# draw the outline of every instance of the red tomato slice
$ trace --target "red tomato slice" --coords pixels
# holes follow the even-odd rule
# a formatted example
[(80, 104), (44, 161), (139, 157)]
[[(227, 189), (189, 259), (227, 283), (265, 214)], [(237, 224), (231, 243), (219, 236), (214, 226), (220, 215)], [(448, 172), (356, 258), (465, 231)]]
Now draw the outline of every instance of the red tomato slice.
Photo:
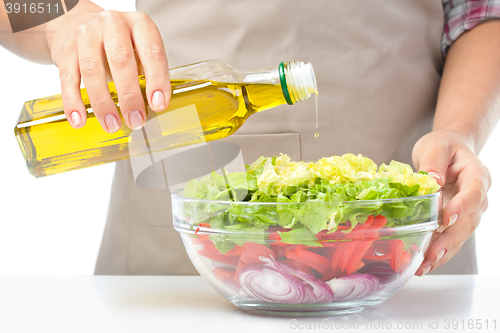
[(247, 242), (243, 245), (241, 253), (240, 260), (247, 264), (257, 264), (263, 262), (258, 258), (261, 256), (269, 258), (271, 255), (276, 259), (276, 255), (274, 251), (265, 245), (251, 242)]
[(314, 269), (323, 275), (328, 273), (330, 270), (330, 268), (321, 265), (311, 261), (310, 260), (303, 257), (298, 256), (295, 252), (291, 251), (287, 251), (286, 256), (289, 259), (291, 259), (308, 266)]
[(303, 246), (300, 246), (296, 248), (295, 252), (297, 256), (302, 257), (308, 260), (316, 263), (326, 267), (331, 267), (331, 261), (324, 257), (320, 255), (313, 252), (309, 251)]
[(221, 281), (232, 280), (234, 275), (234, 271), (232, 272), (228, 270), (220, 268), (214, 268), (213, 273), (215, 278), (216, 278)]
[(289, 251), (295, 251), (298, 246), (299, 248), (299, 245), (293, 245), (287, 244), (287, 246), (275, 246), (271, 245), (271, 247), (275, 253), (276, 254), (276, 258), (282, 258), (286, 257), (286, 252)]
[(350, 256), (349, 260), (346, 265), (345, 268), (345, 272), (349, 275), (353, 274), (355, 272), (360, 268), (361, 263), (361, 267), (365, 264), (362, 262), (362, 258), (370, 247), (372, 243), (372, 241), (360, 241), (356, 246)]
[(288, 261), (293, 262), (293, 266), (305, 273), (309, 275), (315, 276), (318, 275), (318, 272), (311, 267), (300, 262), (298, 262), (294, 260), (285, 260)]
[(232, 249), (224, 254), (225, 255), (233, 256), (237, 256), (241, 255), (243, 249), (242, 246), (235, 245)]
[(411, 262), (412, 254), (410, 251), (403, 251), (402, 259), (401, 261), (400, 272), (403, 273), (409, 266)]
[(402, 256), (403, 252), (404, 243), (402, 240), (396, 239), (392, 239), (388, 241), (387, 250), (387, 254), (391, 254), (393, 257), (389, 262), (389, 263), (391, 267), (394, 271), (399, 272), (402, 266), (403, 260)]
[(339, 263), (340, 263), (341, 257), (343, 257), (343, 253), (345, 252), (346, 248), (347, 242), (341, 242), (338, 247), (332, 258), (331, 264), (332, 270), (338, 272), (336, 271), (341, 272), (342, 270)]
[(372, 225), (377, 226), (379, 229), (387, 224), (387, 218), (382, 215), (379, 215), (375, 217), (373, 223), (372, 221)]

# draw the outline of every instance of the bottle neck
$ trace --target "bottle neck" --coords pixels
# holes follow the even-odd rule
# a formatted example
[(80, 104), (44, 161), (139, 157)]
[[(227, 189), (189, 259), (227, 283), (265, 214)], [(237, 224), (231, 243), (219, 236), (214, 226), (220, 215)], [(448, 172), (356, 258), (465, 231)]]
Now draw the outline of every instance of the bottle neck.
[(285, 99), (290, 106), (298, 102), (308, 99), (312, 93), (317, 94), (318, 92), (314, 71), (312, 65), (309, 63), (305, 64), (301, 62), (281, 62), (278, 68), (281, 85)]

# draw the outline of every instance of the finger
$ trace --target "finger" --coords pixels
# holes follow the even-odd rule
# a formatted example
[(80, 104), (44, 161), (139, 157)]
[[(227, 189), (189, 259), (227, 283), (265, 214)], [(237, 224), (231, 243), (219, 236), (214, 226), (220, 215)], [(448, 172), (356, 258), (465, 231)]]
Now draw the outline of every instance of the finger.
[(80, 26), (77, 30), (78, 36), (78, 50), (79, 66), (83, 81), (87, 91), (94, 115), (97, 118), (103, 129), (110, 133), (118, 131), (121, 127), (121, 121), (116, 107), (109, 91), (106, 77), (105, 62), (102, 47), (102, 39), (96, 34), (89, 31), (88, 27), (84, 26)]
[(81, 97), (80, 86), (81, 77), (78, 62), (78, 57), (76, 47), (62, 50), (60, 53), (60, 61), (57, 62), (57, 66), (60, 74), (61, 88), (61, 92), (63, 103), (64, 113), (71, 126), (75, 128), (80, 128), (85, 125), (87, 117), (87, 111)]
[(454, 256), (458, 253), (463, 243), (468, 240), (479, 224), (482, 214), (486, 210), (488, 203), (487, 198), (476, 211), (461, 219), (459, 223), (453, 225), (447, 228), (434, 239), (429, 250), (428, 250), (425, 258), (415, 275), (421, 276), (445, 264)]
[(170, 80), (169, 76), (168, 63), (162, 39), (159, 30), (150, 18), (142, 13), (138, 12), (133, 14), (135, 18), (132, 29), (132, 38), (137, 52), (144, 70), (146, 81), (146, 93), (149, 105), (155, 111), (163, 111), (168, 105), (170, 100), (171, 90)]
[(452, 225), (458, 221), (461, 217), (466, 216), (477, 210), (486, 199), (487, 193), (491, 185), (491, 177), (485, 166), (476, 158), (470, 161), (457, 178), (458, 193), (446, 204), (443, 213), (443, 223), (446, 227)]
[(470, 225), (465, 218), (461, 223), (448, 228), (434, 240), (424, 260), (415, 274), (416, 275), (421, 276), (444, 264), (455, 255), (459, 251), (462, 244), (469, 238), (471, 233), (469, 228), (459, 228), (466, 224)]
[(121, 112), (128, 127), (135, 130), (142, 128), (146, 119), (145, 106), (139, 83), (138, 75), (138, 70), (133, 47), (128, 27), (121, 18), (120, 13), (112, 11), (101, 12), (102, 22), (105, 31), (103, 39), (106, 55), (117, 93)]
[(432, 177), (433, 177), (440, 186), (444, 186), (446, 182), (446, 178), (447, 170), (455, 153), (450, 148), (450, 144), (444, 141), (435, 140), (430, 144), (425, 140), (420, 140), (415, 146), (413, 152), (413, 158), (414, 164), (418, 169), (420, 171), (425, 171)]

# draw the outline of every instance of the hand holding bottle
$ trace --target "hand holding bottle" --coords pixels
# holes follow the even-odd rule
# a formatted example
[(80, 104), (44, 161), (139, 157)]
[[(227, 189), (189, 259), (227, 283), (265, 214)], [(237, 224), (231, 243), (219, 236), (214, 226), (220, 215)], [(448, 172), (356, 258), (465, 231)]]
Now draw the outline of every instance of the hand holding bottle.
[(117, 108), (108, 90), (107, 70), (109, 67), (116, 89), (121, 113), (127, 126), (132, 129), (141, 128), (146, 120), (146, 110), (138, 79), (138, 59), (142, 65), (147, 80), (146, 93), (148, 104), (155, 111), (162, 111), (168, 106), (171, 90), (167, 60), (161, 36), (155, 24), (147, 15), (139, 12), (127, 12), (107, 11), (87, 0), (81, 0), (75, 8), (66, 14), (48, 23), (47, 31), (54, 31), (47, 34), (47, 39), (51, 60), (59, 68), (64, 112), (71, 125), (75, 128), (80, 128), (85, 125), (87, 114), (80, 92), (80, 80), (83, 79), (93, 111), (103, 129), (110, 133), (118, 131), (122, 124)]

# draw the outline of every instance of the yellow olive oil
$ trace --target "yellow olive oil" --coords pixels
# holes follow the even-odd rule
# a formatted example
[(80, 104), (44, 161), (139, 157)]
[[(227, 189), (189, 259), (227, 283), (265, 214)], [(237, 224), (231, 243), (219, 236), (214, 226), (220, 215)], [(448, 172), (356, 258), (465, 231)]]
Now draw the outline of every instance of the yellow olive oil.
[[(80, 129), (72, 128), (64, 115), (61, 95), (55, 95), (25, 103), (15, 130), (15, 134), (24, 156), (29, 170), (35, 177), (40, 177), (129, 158), (128, 138), (131, 131), (122, 119), (122, 127), (115, 133), (105, 132), (92, 112), (88, 96), (84, 88), (81, 92), (83, 101), (88, 111), (86, 124)], [(167, 149), (201, 142), (193, 139), (193, 132), (199, 132), (200, 123), (204, 137), (202, 141), (209, 141), (224, 138), (236, 132), (250, 115), (283, 104), (287, 103), (283, 89), (283, 82), (265, 83), (260, 82), (228, 83), (211, 80), (175, 79), (171, 81), (172, 87), (171, 101), (169, 107), (161, 112), (148, 111), (148, 120), (166, 113), (186, 106), (195, 105), (199, 118), (199, 122), (189, 121), (181, 121), (173, 127), (169, 126), (169, 132), (161, 134), (169, 137), (170, 146), (163, 148)], [(110, 93), (114, 101), (118, 105), (117, 93), (113, 82), (108, 84)], [(144, 95), (146, 83), (144, 76), (140, 76), (139, 81)]]
[[(318, 129), (318, 124), (319, 120), (318, 115), (318, 110), (319, 112), (318, 105), (319, 94), (320, 93), (316, 92), (315, 96), (315, 100), (316, 116), (316, 129)], [(319, 137), (319, 133), (317, 131), (315, 134), (315, 138), (317, 138)]]

